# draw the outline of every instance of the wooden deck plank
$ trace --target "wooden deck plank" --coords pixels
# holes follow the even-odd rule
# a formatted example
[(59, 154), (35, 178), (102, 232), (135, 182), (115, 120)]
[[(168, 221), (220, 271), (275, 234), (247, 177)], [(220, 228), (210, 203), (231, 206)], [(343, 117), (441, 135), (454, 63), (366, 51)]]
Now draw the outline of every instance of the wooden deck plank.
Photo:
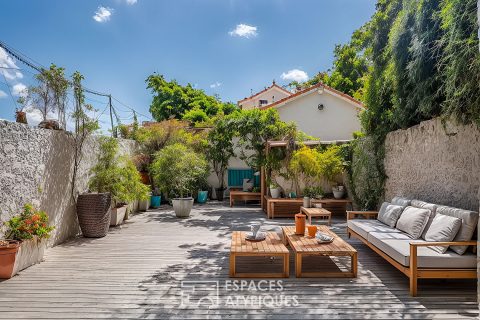
[[(296, 295), (299, 303), (297, 307), (284, 307), (266, 308), (262, 306), (234, 306), (223, 303), (215, 307), (181, 308), (182, 281), (230, 281), (228, 270), (232, 230), (248, 231), (251, 223), (261, 222), (270, 226), (293, 225), (293, 219), (268, 219), (257, 207), (230, 208), (226, 205), (213, 203), (194, 207), (191, 218), (183, 220), (175, 218), (172, 210), (157, 210), (134, 216), (122, 227), (111, 229), (107, 237), (100, 239), (88, 239), (80, 238), (47, 250), (45, 261), (22, 272), (12, 279), (0, 282), (0, 319), (205, 319), (291, 319), (300, 316), (304, 319), (470, 319), (478, 317), (478, 305), (476, 301), (476, 284), (474, 280), (420, 280), (420, 297), (410, 297), (408, 291), (408, 279), (356, 239), (347, 239), (348, 243), (358, 252), (358, 277), (353, 279), (296, 279), (292, 271), (290, 278), (282, 279), (284, 295)], [(339, 217), (332, 217), (332, 230), (346, 240), (346, 222)], [(221, 301), (225, 301), (231, 293), (222, 286), (219, 295)], [(294, 255), (290, 254), (290, 270), (294, 270)], [(273, 260), (272, 265), (282, 265), (282, 260)], [(254, 293), (242, 292), (244, 296), (253, 297)], [(240, 250), (246, 250), (246, 245), (236, 247)], [(273, 242), (266, 245), (275, 247)]]

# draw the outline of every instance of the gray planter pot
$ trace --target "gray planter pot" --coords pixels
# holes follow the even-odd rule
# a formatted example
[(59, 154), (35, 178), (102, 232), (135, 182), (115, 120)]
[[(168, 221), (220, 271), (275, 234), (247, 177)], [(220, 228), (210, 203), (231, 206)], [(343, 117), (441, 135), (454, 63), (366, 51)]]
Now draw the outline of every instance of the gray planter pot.
[(123, 206), (111, 209), (111, 213), (110, 226), (116, 226), (120, 225), (123, 221), (125, 217), (126, 212), (128, 207), (128, 205), (125, 205)]
[(304, 197), (303, 200), (303, 207), (306, 208), (310, 208), (311, 206), (311, 201), (310, 197)]
[(145, 200), (139, 200), (139, 211), (140, 211), (144, 212), (148, 210), (150, 206), (151, 197), (150, 196)]
[(280, 188), (270, 188), (270, 193), (272, 198), (280, 198)]
[(194, 200), (193, 198), (174, 198), (176, 199), (172, 199), (172, 202), (175, 213), (177, 217), (182, 218), (188, 218), (190, 214), (191, 210), (193, 206)]
[(25, 269), (35, 264), (40, 263), (43, 259), (44, 253), (46, 246), (46, 240), (44, 239), (32, 238), (34, 239), (23, 240), (20, 246), (15, 262), (12, 276)]

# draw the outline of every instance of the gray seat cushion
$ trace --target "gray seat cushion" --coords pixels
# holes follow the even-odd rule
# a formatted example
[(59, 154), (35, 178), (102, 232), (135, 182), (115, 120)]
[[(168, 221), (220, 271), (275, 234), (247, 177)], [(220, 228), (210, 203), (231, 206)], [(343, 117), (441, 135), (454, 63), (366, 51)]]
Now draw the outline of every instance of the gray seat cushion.
[[(463, 255), (459, 255), (451, 250), (447, 250), (444, 254), (435, 251), (427, 247), (418, 247), (417, 252), (417, 264), (419, 268), (450, 268), (454, 269), (463, 268), (476, 268), (476, 255), (472, 253), (468, 253)], [(411, 240), (407, 235), (402, 233), (398, 234), (385, 233), (381, 232), (372, 232), (368, 234), (368, 241), (372, 244), (402, 265), (408, 267), (410, 264), (410, 242), (426, 242), (423, 240)]]
[(411, 204), (411, 200), (404, 197), (401, 197), (397, 196), (392, 199), (391, 203), (395, 205), (399, 205), (405, 207), (410, 206)]
[(377, 219), (387, 225), (393, 228), (394, 228), (404, 208), (404, 207), (396, 205), (391, 204), (387, 202), (384, 202), (381, 207), (378, 214)]
[(426, 225), (431, 214), (431, 211), (427, 209), (423, 209), (410, 206), (405, 208), (397, 222), (396, 228), (406, 233), (413, 239), (419, 239)]
[[(437, 214), (434, 219), (429, 229), (426, 233), (425, 238), (426, 241), (447, 242), (452, 241), (458, 232), (463, 221), (459, 218), (454, 217), (441, 214)], [(432, 246), (428, 247), (435, 251), (442, 253), (446, 252), (449, 246)]]
[(347, 224), (349, 228), (366, 240), (369, 232), (377, 232), (396, 233), (400, 233), (400, 231), (390, 227), (379, 221), (374, 219), (351, 219), (353, 220), (348, 220)]
[(423, 232), (422, 233), (421, 238), (425, 240), (425, 235), (429, 228), (432, 222), (434, 217), (435, 217), (437, 205), (436, 204), (428, 203), (424, 201), (414, 199), (414, 200), (411, 201), (411, 206), (418, 208), (429, 209), (431, 212), (431, 214)]
[[(471, 241), (473, 234), (478, 222), (479, 214), (480, 213), (467, 210), (444, 206), (438, 206), (436, 212), (437, 214), (441, 214), (459, 218), (463, 221), (459, 231), (453, 240), (454, 241)], [(450, 246), (450, 249), (461, 255), (464, 254), (468, 247), (469, 246)]]

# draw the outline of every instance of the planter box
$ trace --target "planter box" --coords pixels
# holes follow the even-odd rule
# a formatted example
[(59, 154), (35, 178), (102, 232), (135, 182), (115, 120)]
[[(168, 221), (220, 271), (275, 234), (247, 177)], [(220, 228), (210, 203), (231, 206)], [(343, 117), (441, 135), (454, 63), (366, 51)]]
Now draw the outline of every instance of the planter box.
[(35, 264), (40, 263), (43, 259), (47, 241), (44, 239), (40, 240), (36, 239), (23, 240), (19, 248), (15, 262), (12, 276), (25, 269)]
[(140, 200), (139, 203), (139, 211), (145, 212), (146, 211), (149, 209), (151, 200), (149, 196), (146, 200)]
[(127, 209), (128, 206), (126, 204), (125, 206), (114, 208), (111, 211), (111, 212), (110, 226), (116, 226), (120, 225), (123, 221), (124, 220)]

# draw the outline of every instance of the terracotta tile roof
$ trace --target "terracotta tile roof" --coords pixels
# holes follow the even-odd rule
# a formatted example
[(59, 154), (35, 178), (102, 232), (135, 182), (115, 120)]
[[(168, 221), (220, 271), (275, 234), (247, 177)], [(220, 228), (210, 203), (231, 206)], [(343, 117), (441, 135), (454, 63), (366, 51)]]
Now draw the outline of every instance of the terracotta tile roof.
[(274, 87), (275, 87), (290, 95), (292, 94), (291, 92), (283, 88), (275, 83), (274, 82), (271, 86), (264, 89), (260, 91), (255, 94), (251, 95), (251, 96), (238, 101), (238, 104), (247, 100), (249, 100), (265, 92)]
[(305, 89), (299, 91), (287, 97), (277, 101), (273, 103), (260, 108), (260, 109), (264, 110), (269, 108), (274, 107), (287, 101), (295, 98), (315, 89), (320, 88), (322, 85), (324, 88), (324, 90), (326, 90), (341, 96), (347, 99), (358, 106), (362, 108), (366, 108), (365, 107), (362, 102), (359, 101), (355, 99), (349, 95), (335, 89), (322, 83), (318, 83), (318, 84), (312, 86)]

